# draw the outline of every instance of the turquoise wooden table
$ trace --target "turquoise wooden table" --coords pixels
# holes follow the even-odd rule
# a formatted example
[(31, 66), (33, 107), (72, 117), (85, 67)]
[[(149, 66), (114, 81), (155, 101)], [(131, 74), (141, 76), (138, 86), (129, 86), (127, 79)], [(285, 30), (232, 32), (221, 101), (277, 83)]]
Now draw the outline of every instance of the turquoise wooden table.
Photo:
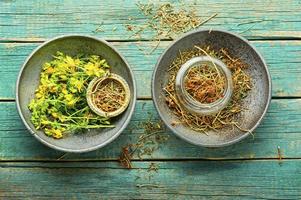
[[(159, 119), (152, 102), (150, 90), (152, 70), (159, 56), (171, 41), (167, 38), (163, 39), (152, 54), (147, 55), (140, 49), (151, 50), (157, 43), (152, 40), (151, 33), (146, 32), (139, 41), (129, 36), (133, 33), (126, 30), (125, 24), (130, 23), (139, 24), (146, 20), (138, 9), (134, 1), (128, 0), (95, 1), (85, 0), (44, 0), (40, 1), (0, 0), (0, 199), (62, 199), (201, 199), (257, 199), (297, 199), (301, 197), (301, 27), (301, 1), (295, 0), (246, 1), (234, 0), (202, 1), (185, 1), (187, 5), (196, 8), (198, 14), (203, 20), (215, 13), (219, 14), (203, 25), (202, 28), (219, 28), (239, 33), (251, 41), (266, 60), (272, 77), (273, 88), (271, 105), (263, 122), (253, 135), (237, 144), (220, 149), (210, 149), (193, 146), (179, 139), (168, 131), (162, 134), (169, 135), (169, 139), (150, 156), (144, 156), (142, 160), (137, 157), (133, 158), (133, 170), (126, 169), (119, 164), (118, 159), (122, 146), (135, 142), (144, 130), (135, 128), (141, 122), (148, 120), (150, 112), (155, 120)], [(90, 34), (108, 40), (125, 56), (134, 71), (138, 87), (138, 101), (134, 115), (128, 128), (115, 141), (103, 148), (93, 152), (82, 154), (66, 154), (51, 149), (41, 144), (26, 130), (17, 113), (15, 101), (15, 83), (18, 72), (23, 62), (30, 52), (44, 41), (52, 37), (69, 33)], [(150, 170), (150, 165), (158, 166), (157, 170)], [(174, 5), (180, 5), (175, 0)]]

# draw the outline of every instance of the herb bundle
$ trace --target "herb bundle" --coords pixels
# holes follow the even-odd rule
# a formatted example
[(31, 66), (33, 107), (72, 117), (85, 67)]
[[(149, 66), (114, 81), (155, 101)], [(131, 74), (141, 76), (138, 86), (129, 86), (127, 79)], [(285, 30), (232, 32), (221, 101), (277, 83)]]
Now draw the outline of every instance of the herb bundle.
[[(168, 82), (164, 89), (166, 97), (165, 96), (167, 105), (171, 110), (177, 117), (180, 123), (185, 124), (195, 131), (203, 132), (206, 134), (207, 131), (220, 129), (229, 126), (235, 126), (242, 130), (239, 125), (237, 119), (238, 114), (243, 110), (242, 101), (247, 95), (252, 86), (250, 76), (246, 72), (246, 68), (250, 67), (238, 58), (234, 58), (228, 53), (226, 49), (220, 49), (216, 51), (209, 46), (202, 48), (196, 46), (192, 49), (188, 50), (184, 52), (180, 52), (178, 57), (173, 61), (169, 68), (169, 77)], [(232, 72), (233, 88), (233, 92), (232, 96), (231, 101), (227, 107), (222, 110), (218, 113), (214, 115), (203, 116), (194, 114), (187, 112), (178, 102), (176, 97), (174, 85), (176, 76), (178, 71), (183, 64), (192, 58), (205, 55), (209, 55), (218, 59), (224, 62)], [(221, 88), (218, 90), (210, 91), (214, 97), (219, 97)], [(201, 100), (211, 102), (212, 99), (204, 98), (201, 94)], [(192, 88), (193, 88), (194, 84), (191, 84)], [(179, 124), (175, 122), (173, 125)], [(222, 80), (219, 81), (223, 82)]]
[(40, 83), (35, 93), (35, 97), (31, 101), (28, 106), (31, 113), (31, 120), (36, 129), (43, 130), (45, 134), (54, 138), (62, 138), (66, 133), (77, 132), (81, 130), (86, 129), (110, 127), (114, 127), (107, 118), (98, 116), (92, 112), (88, 106), (86, 99), (86, 90), (90, 81), (96, 77), (100, 77), (107, 73), (110, 67), (105, 60), (96, 55), (86, 56), (79, 55), (74, 57), (72, 57), (59, 52), (58, 51), (53, 60), (44, 64), (40, 76)]

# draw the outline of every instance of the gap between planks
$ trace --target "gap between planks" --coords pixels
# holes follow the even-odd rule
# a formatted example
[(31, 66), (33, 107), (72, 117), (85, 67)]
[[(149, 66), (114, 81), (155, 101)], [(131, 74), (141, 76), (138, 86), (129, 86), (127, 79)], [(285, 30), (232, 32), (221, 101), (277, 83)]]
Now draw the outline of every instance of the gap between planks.
[[(36, 39), (28, 38), (0, 38), (0, 42), (3, 43), (42, 43), (50, 39), (52, 38), (34, 38)], [(301, 37), (294, 37), (288, 36), (290, 37), (282, 36), (275, 36), (265, 37), (265, 36), (253, 38), (252, 37), (248, 37), (242, 36), (248, 39), (250, 41), (286, 41), (284, 40), (291, 41), (300, 41), (301, 39)], [(106, 41), (111, 42), (152, 42), (155, 40), (151, 39), (114, 39), (104, 38)], [(162, 41), (175, 41), (177, 38), (175, 40), (163, 38), (159, 40)], [(97, 38), (101, 38), (103, 37), (96, 36), (92, 36)], [(65, 34), (66, 36), (69, 35), (73, 35), (71, 34)]]
[[(182, 161), (189, 162), (198, 162), (196, 161), (213, 162), (219, 161), (228, 162), (241, 162), (246, 161), (244, 162), (261, 161), (276, 161), (280, 163), (283, 161), (296, 160), (300, 160), (301, 162), (301, 156), (300, 158), (292, 157), (283, 157), (280, 159), (277, 157), (268, 157), (264, 158), (175, 158), (177, 159), (171, 158), (172, 159), (166, 158), (158, 158), (154, 159), (150, 158), (140, 159), (131, 159), (132, 162), (184, 162)], [(65, 160), (63, 159), (59, 160), (43, 159), (34, 159), (24, 160), (20, 159), (16, 160), (0, 160), (0, 165), (1, 167), (1, 163), (28, 163), (35, 162), (54, 163), (58, 163), (67, 162), (65, 163), (76, 162), (80, 163), (83, 162), (118, 162), (118, 158), (109, 158), (107, 159), (71, 159)]]

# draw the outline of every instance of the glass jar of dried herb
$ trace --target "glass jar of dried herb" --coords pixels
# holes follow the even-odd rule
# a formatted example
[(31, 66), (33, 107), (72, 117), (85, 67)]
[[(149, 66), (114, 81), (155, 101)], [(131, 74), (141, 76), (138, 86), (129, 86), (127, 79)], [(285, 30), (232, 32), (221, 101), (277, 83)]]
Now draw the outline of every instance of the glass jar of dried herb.
[(187, 61), (179, 70), (176, 76), (175, 85), (175, 92), (180, 104), (189, 112), (201, 115), (209, 115), (217, 113), (227, 106), (228, 103), (230, 102), (233, 91), (233, 85), (231, 72), (225, 64), (221, 61), (208, 55), (204, 56), (195, 57)]

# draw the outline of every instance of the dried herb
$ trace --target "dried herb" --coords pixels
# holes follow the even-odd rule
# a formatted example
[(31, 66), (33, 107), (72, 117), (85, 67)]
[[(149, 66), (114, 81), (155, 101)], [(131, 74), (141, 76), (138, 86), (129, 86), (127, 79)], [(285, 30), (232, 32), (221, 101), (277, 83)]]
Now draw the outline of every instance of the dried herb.
[(152, 171), (157, 172), (159, 168), (159, 165), (155, 163), (152, 163), (149, 165), (148, 172)]
[(192, 9), (186, 9), (181, 6), (181, 8), (177, 9), (170, 3), (165, 3), (157, 5), (152, 3), (146, 4), (138, 3), (137, 5), (143, 15), (147, 17), (147, 23), (141, 26), (135, 26), (136, 31), (135, 34), (136, 36), (142, 34), (140, 33), (146, 30), (150, 30), (155, 31), (156, 35), (155, 37), (158, 39), (161, 37), (165, 37), (174, 38), (179, 34), (184, 33), (192, 29), (194, 29), (205, 23), (217, 15), (217, 14), (212, 15), (211, 17), (203, 21), (201, 18), (196, 15), (196, 11)]
[(208, 64), (201, 64), (190, 69), (185, 77), (184, 81), (184, 85), (185, 89), (192, 98), (193, 98), (201, 103), (211, 103), (220, 99), (223, 97), (225, 89), (225, 80), (226, 82), (225, 76), (220, 75), (219, 71), (216, 70), (219, 70), (212, 65)]
[(94, 90), (92, 96), (92, 101), (94, 102), (97, 107), (106, 112), (112, 112), (117, 110), (124, 105), (126, 94), (125, 95), (125, 90), (121, 83), (113, 79), (107, 79), (103, 81), (102, 81), (98, 88), (95, 92)]
[(138, 125), (138, 129), (139, 128), (145, 129), (144, 130), (143, 134), (139, 136), (138, 140), (134, 143), (133, 144), (129, 144), (122, 148), (121, 154), (119, 158), (119, 163), (126, 168), (131, 169), (132, 167), (131, 161), (134, 156), (136, 156), (140, 159), (142, 160), (144, 155), (151, 156), (158, 148), (159, 150), (159, 145), (165, 142), (166, 142), (169, 137), (168, 135), (162, 135), (165, 129), (162, 122), (153, 121), (152, 122), (150, 118), (147, 122), (142, 122)]
[[(237, 121), (237, 116), (243, 109), (242, 105), (242, 101), (247, 95), (252, 86), (250, 76), (246, 72), (246, 70), (249, 66), (242, 61), (241, 59), (232, 57), (226, 49), (220, 49), (217, 51), (213, 49), (209, 46), (203, 48), (196, 46), (192, 49), (188, 50), (184, 52), (179, 52), (178, 56), (172, 63), (169, 68), (169, 79), (167, 84), (164, 89), (166, 97), (166, 102), (168, 106), (171, 110), (177, 117), (180, 123), (185, 124), (195, 131), (203, 132), (205, 133), (210, 130), (215, 130), (223, 128), (226, 126), (234, 126), (244, 131), (240, 126)], [(228, 106), (218, 113), (214, 115), (202, 116), (193, 114), (188, 112), (181, 107), (176, 98), (174, 84), (176, 75), (181, 66), (186, 62), (192, 58), (198, 56), (202, 56), (204, 55), (209, 55), (216, 58), (221, 60), (228, 66), (232, 73), (232, 76), (234, 89), (231, 101)]]
[(122, 150), (119, 160), (119, 161), (121, 164), (123, 166), (128, 169), (131, 169), (132, 168), (132, 164), (131, 161), (132, 157), (129, 151), (130, 147), (129, 145), (124, 147), (123, 146)]
[(101, 22), (96, 29), (92, 31), (93, 33), (104, 32), (103, 26), (104, 24), (104, 22)]
[(35, 93), (35, 97), (31, 101), (28, 107), (31, 112), (31, 121), (37, 130), (43, 130), (46, 135), (55, 138), (62, 138), (65, 134), (79, 132), (80, 130), (96, 128), (114, 127), (107, 118), (98, 116), (89, 109), (86, 99), (86, 89), (89, 83), (93, 78), (102, 76), (107, 73), (110, 67), (107, 63), (106, 60), (96, 55), (86, 56), (80, 55), (73, 57), (57, 52), (53, 60), (44, 64), (40, 76), (40, 83)]
[(137, 7), (138, 7), (142, 15), (146, 16), (146, 21), (139, 25), (133, 24), (126, 24), (125, 26), (126, 30), (133, 33), (131, 36), (139, 39), (143, 33), (149, 32), (153, 34), (152, 40), (157, 42), (156, 44), (147, 54), (154, 52), (159, 45), (162, 38), (175, 38), (179, 35), (186, 32), (196, 28), (206, 23), (218, 14), (214, 14), (207, 19), (203, 20), (197, 15), (195, 10), (187, 8), (180, 6), (180, 8), (175, 8), (171, 3), (167, 3), (155, 4), (151, 3), (145, 4), (141, 3), (137, 3)]
[(281, 161), (282, 159), (282, 155), (280, 146), (277, 146), (278, 160)]

